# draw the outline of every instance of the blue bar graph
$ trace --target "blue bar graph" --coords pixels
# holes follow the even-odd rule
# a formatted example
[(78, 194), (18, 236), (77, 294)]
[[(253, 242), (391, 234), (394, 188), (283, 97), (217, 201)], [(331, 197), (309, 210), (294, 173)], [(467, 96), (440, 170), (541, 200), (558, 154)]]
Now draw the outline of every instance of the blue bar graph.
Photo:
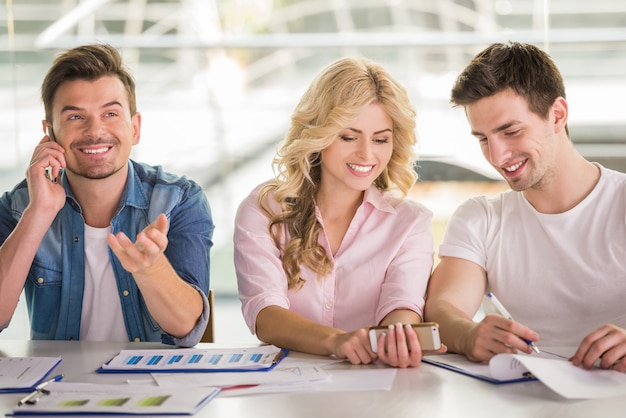
[(222, 354), (214, 354), (209, 358), (208, 363), (212, 365), (218, 365), (223, 356)]
[(177, 363), (181, 361), (183, 357), (182, 355), (173, 355), (168, 362), (168, 364), (172, 364)]
[(151, 365), (150, 366), (159, 364), (163, 357), (162, 355), (158, 355), (150, 357), (147, 363), (147, 365)]
[(139, 363), (143, 357), (144, 356), (132, 356), (127, 362), (128, 365), (135, 365)]
[(199, 363), (203, 356), (202, 354), (196, 354), (192, 355), (188, 362), (190, 364), (195, 364)]
[(240, 361), (243, 356), (243, 354), (239, 353), (233, 353), (229, 361), (231, 363), (236, 363), (240, 362)]

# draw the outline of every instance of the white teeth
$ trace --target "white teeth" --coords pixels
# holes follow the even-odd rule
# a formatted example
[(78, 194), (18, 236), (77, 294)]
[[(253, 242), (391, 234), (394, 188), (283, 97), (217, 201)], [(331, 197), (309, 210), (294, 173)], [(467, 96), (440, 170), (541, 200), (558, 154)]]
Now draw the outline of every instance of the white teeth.
[(359, 165), (349, 164), (347, 165), (353, 170), (361, 173), (365, 173), (371, 171), (373, 168), (373, 166), (363, 166)]
[(512, 166), (504, 168), (504, 170), (508, 172), (512, 172), (518, 169), (523, 163), (523, 161)]
[(104, 148), (95, 149), (91, 149), (83, 150), (84, 153), (91, 154), (96, 154), (103, 153), (107, 151), (108, 151), (109, 147), (102, 147)]

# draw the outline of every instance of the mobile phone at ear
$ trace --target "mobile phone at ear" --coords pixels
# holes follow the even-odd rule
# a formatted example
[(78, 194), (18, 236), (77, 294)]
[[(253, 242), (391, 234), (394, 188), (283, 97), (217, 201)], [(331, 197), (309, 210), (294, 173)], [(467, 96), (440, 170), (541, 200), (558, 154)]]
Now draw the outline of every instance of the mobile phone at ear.
[[(439, 331), (439, 325), (434, 322), (427, 322), (423, 323), (411, 324), (411, 326), (416, 333), (420, 342), (422, 351), (431, 351), (438, 350), (441, 346)], [(378, 340), (380, 336), (383, 332), (388, 332), (388, 326), (377, 326), (369, 328), (369, 335), (371, 348), (373, 352), (377, 352)]]
[[(58, 182), (58, 179), (52, 175), (52, 168), (53, 167), (49, 166), (45, 168), (45, 174), (46, 176), (51, 182), (56, 183)], [(55, 138), (53, 130), (51, 126), (47, 126), (47, 133), (51, 141), (56, 142), (56, 138)]]
[(52, 168), (53, 167), (49, 166), (45, 168), (45, 174), (48, 179), (49, 180), (53, 183), (57, 183), (58, 182), (58, 178), (54, 177), (52, 173)]

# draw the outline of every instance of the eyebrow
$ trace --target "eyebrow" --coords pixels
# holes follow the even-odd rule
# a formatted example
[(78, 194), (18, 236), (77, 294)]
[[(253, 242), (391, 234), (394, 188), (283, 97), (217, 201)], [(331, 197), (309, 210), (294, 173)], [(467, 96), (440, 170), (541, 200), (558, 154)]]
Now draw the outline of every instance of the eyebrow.
[[(81, 108), (76, 106), (66, 105), (68, 106), (64, 106), (61, 110), (61, 114), (62, 114), (68, 111), (79, 111), (84, 110)], [(113, 100), (113, 101), (108, 102), (101, 106), (102, 109), (107, 108), (113, 106), (118, 106), (123, 107), (121, 103), (117, 100)]]
[[(497, 133), (505, 130), (516, 124), (518, 124), (522, 122), (520, 121), (515, 120), (506, 123), (492, 130), (491, 133)], [(481, 132), (472, 130), (471, 133), (474, 136), (486, 136)]]
[[(388, 132), (393, 133), (392, 129), (388, 128), (382, 130), (374, 132), (373, 134), (376, 135), (386, 132)], [(359, 134), (362, 134), (363, 132), (364, 131), (354, 128), (347, 128), (347, 129)]]

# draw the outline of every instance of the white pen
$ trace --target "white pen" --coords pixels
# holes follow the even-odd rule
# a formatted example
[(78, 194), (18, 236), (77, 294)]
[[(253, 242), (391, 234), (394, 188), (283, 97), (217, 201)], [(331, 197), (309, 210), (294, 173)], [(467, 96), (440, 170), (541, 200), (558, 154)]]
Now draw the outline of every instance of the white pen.
[(19, 400), (18, 405), (19, 407), (23, 404), (35, 404), (38, 400), (42, 393), (47, 395), (51, 392), (44, 387), (53, 382), (57, 382), (62, 380), (64, 376), (63, 374), (59, 374), (59, 375), (44, 381), (36, 386), (32, 392), (27, 395), (23, 398)]
[[(510, 320), (514, 320), (510, 313), (506, 309), (492, 292), (487, 293), (487, 297), (491, 300), (493, 304), (501, 315)], [(522, 339), (532, 348), (532, 350), (538, 354), (540, 354), (540, 351), (536, 345), (531, 341), (526, 339)]]

